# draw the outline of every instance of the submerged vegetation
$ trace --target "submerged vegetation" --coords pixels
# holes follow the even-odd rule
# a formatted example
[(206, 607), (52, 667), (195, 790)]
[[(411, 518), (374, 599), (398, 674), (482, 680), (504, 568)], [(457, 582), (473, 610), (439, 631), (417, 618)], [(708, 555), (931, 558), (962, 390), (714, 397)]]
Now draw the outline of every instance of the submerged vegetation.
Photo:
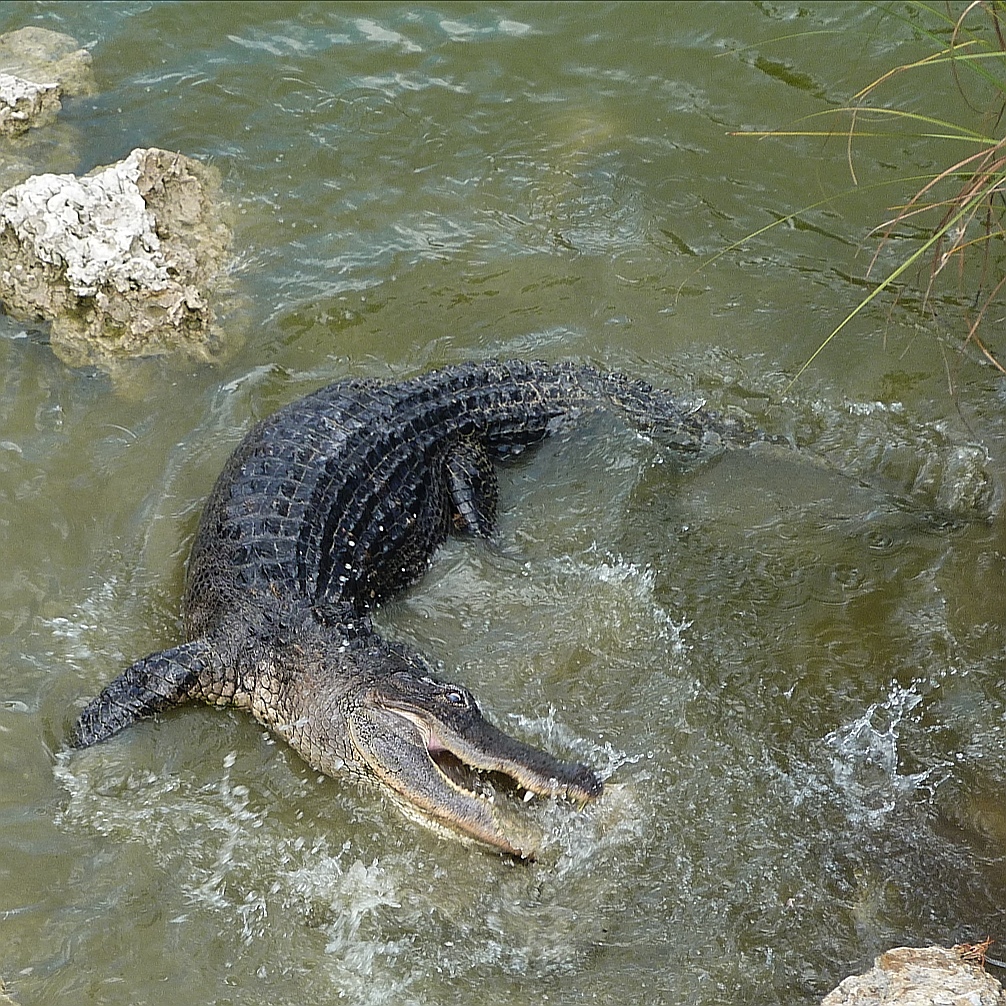
[[(894, 66), (858, 91), (848, 104), (812, 114), (792, 128), (736, 134), (759, 137), (789, 136), (843, 138), (852, 188), (800, 212), (866, 189), (855, 170), (858, 146), (875, 138), (930, 141), (953, 153), (928, 174), (881, 181), (879, 185), (897, 184), (909, 195), (890, 208), (890, 215), (871, 229), (874, 248), (865, 277), (871, 289), (833, 329), (793, 377), (795, 382), (841, 331), (884, 292), (893, 293), (895, 304), (907, 288), (905, 282), (915, 273), (922, 314), (933, 317), (945, 297), (960, 308), (964, 326), (960, 352), (975, 346), (985, 360), (1006, 375), (1006, 368), (986, 332), (1001, 320), (1000, 310), (1006, 306), (1006, 261), (1002, 240), (1006, 233), (1006, 8), (1002, 0), (980, 0), (962, 5), (911, 2), (879, 6), (883, 20), (894, 19), (910, 27), (917, 41), (932, 48), (930, 54)], [(955, 89), (958, 114), (953, 118), (888, 105), (891, 82), (910, 74), (920, 106), (935, 94), (946, 104), (946, 92)], [(953, 391), (955, 370), (945, 353), (948, 380)], [(769, 227), (792, 220), (798, 213), (772, 223)]]

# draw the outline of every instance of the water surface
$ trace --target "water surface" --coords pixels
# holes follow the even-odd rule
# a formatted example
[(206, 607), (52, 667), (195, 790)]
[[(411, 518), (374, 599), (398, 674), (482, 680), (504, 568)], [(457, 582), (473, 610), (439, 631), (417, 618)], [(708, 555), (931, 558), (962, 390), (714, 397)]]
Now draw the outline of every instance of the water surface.
[[(67, 104), (49, 156), (84, 172), (142, 145), (181, 150), (218, 166), (234, 209), (237, 299), (225, 321), (233, 350), (217, 367), (145, 361), (115, 378), (65, 367), (50, 353), (44, 330), (0, 321), (0, 975), (22, 1002), (356, 1003), (810, 1003), (889, 945), (995, 937), (1003, 910), (1003, 534), (999, 520), (939, 516), (918, 474), (952, 445), (982, 441), (999, 471), (1002, 385), (993, 371), (953, 355), (962, 314), (951, 296), (932, 319), (910, 295), (863, 313), (790, 392), (787, 380), (863, 294), (871, 228), (907, 189), (862, 187), (856, 198), (824, 205), (708, 264), (739, 238), (850, 186), (842, 139), (753, 141), (731, 131), (778, 126), (840, 103), (892, 63), (926, 54), (909, 27), (860, 4), (5, 4), (0, 31), (35, 23), (71, 33), (92, 50), (100, 94)], [(414, 828), (377, 791), (318, 776), (242, 714), (188, 708), (84, 753), (62, 754), (75, 711), (127, 662), (177, 639), (184, 562), (205, 493), (248, 424), (298, 395), (347, 374), (395, 378), (486, 355), (571, 359), (617, 368), (752, 417), (800, 448), (737, 450), (697, 466), (610, 416), (593, 419), (503, 470), (499, 540), (449, 543), (419, 586), (378, 613), (382, 631), (416, 644), (473, 688), (492, 717), (527, 740), (593, 764), (609, 779), (605, 799), (582, 813), (550, 804), (531, 809), (550, 835), (542, 861), (522, 867)], [(859, 176), (873, 182), (929, 168), (943, 155), (936, 142), (893, 139), (857, 151)], [(929, 92), (895, 82), (888, 100), (938, 114), (954, 106), (947, 78)]]

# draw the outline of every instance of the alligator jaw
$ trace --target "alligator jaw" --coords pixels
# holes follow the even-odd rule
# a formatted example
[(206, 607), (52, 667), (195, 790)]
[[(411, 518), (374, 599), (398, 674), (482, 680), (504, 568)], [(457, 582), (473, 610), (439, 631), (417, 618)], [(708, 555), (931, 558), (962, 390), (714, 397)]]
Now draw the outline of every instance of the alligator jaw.
[(349, 723), (355, 749), (379, 780), (392, 790), (408, 816), (454, 832), (521, 859), (533, 859), (543, 836), (531, 822), (521, 816), (512, 801), (496, 794), (481, 772), (500, 777), (527, 800), (532, 795), (565, 797), (580, 805), (601, 795), (603, 785), (588, 767), (564, 762), (503, 733), (485, 720), (467, 691), (455, 688), (451, 694), (463, 696), (466, 702), (460, 716), (453, 716), (410, 694), (408, 701), (385, 694), (371, 696), (370, 715), (358, 723)]
[(453, 756), (461, 765), (477, 772), (494, 773), (505, 777), (524, 791), (525, 802), (532, 795), (567, 798), (581, 806), (600, 795), (604, 786), (587, 766), (561, 761), (504, 733), (479, 716), (476, 736), (469, 730), (461, 732), (444, 723), (389, 703), (385, 708), (414, 724), (419, 732), (432, 762), (445, 776), (443, 755)]

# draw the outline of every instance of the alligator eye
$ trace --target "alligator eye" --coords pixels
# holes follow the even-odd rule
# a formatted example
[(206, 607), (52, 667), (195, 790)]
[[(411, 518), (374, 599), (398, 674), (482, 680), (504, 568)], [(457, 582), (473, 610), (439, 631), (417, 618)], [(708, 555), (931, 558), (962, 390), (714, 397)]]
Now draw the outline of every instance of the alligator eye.
[(447, 701), (451, 704), (457, 706), (461, 706), (465, 704), (465, 696), (459, 691), (455, 689), (453, 690), (449, 690), (446, 694)]

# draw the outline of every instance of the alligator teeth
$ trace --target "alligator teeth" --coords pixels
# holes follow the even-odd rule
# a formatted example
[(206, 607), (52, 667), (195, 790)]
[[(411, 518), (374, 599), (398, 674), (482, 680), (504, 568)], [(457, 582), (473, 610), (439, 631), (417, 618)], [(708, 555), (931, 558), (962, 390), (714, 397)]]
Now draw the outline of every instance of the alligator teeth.
[(535, 794), (531, 791), (527, 790), (522, 798), (524, 803), (529, 803), (533, 799)]

